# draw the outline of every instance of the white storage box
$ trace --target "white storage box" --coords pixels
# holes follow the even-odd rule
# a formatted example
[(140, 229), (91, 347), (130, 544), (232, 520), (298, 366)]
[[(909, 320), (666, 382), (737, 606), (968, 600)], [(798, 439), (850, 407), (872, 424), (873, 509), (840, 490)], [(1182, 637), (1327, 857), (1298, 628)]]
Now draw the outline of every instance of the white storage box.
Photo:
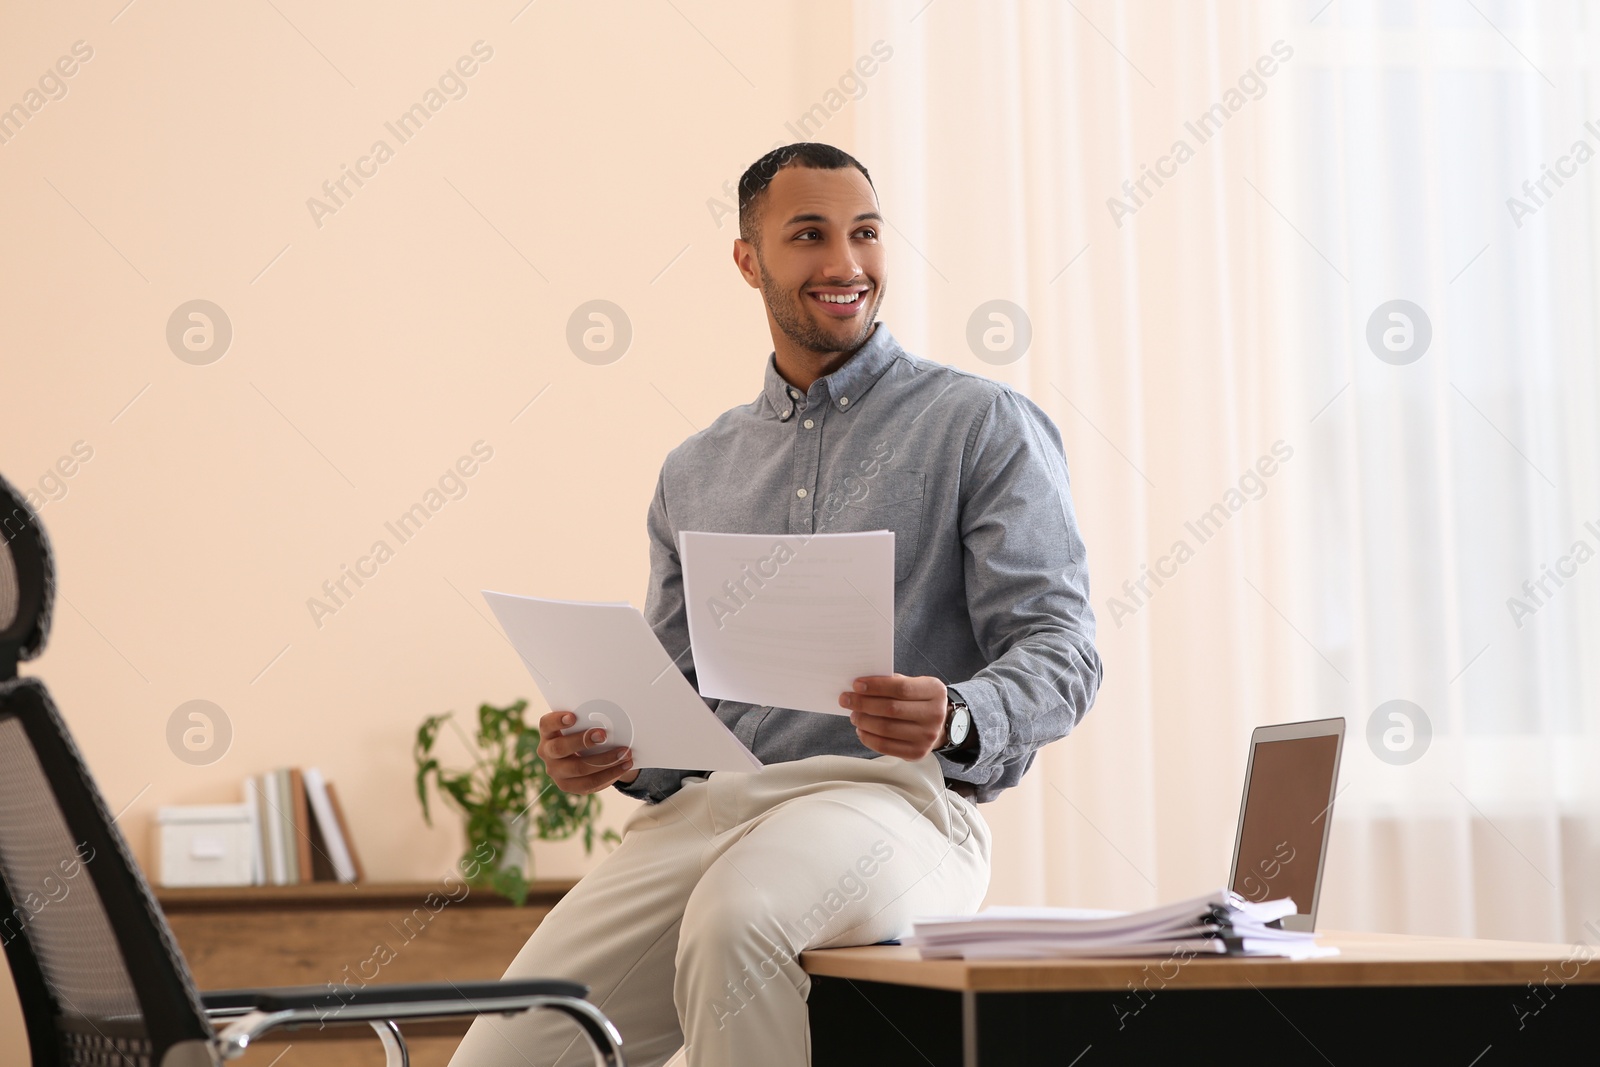
[(240, 886), (252, 884), (255, 834), (247, 804), (233, 804), (159, 807), (156, 821), (158, 844), (160, 884), (171, 887), (214, 886)]

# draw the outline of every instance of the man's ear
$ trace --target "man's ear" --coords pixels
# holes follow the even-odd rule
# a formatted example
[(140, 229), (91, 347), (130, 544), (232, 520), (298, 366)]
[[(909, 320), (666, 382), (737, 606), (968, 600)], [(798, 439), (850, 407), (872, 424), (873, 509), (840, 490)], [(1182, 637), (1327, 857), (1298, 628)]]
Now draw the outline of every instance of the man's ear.
[(753, 245), (741, 238), (736, 238), (732, 249), (734, 262), (744, 279), (751, 288), (759, 289), (761, 284), (759, 265), (759, 254)]

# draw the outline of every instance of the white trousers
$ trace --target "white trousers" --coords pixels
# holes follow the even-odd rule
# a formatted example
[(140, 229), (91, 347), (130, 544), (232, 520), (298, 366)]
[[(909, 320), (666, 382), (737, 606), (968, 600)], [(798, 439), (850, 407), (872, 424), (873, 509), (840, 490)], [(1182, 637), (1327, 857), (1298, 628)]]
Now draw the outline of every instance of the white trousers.
[[(630, 1067), (658, 1067), (684, 1045), (690, 1067), (803, 1067), (811, 1062), (806, 1000), (811, 984), (796, 958), (805, 949), (869, 944), (907, 934), (914, 916), (974, 912), (987, 891), (990, 867), (990, 831), (974, 804), (945, 787), (939, 763), (931, 754), (921, 760), (823, 756), (688, 780), (679, 792), (628, 817), (620, 845), (553, 908), (509, 967), (505, 976), (562, 978), (586, 983), (593, 1001), (619, 1028)], [(590, 1053), (576, 1026), (546, 1011), (511, 1017), (483, 1017), (473, 1023), (450, 1067), (542, 1067), (592, 1064)]]

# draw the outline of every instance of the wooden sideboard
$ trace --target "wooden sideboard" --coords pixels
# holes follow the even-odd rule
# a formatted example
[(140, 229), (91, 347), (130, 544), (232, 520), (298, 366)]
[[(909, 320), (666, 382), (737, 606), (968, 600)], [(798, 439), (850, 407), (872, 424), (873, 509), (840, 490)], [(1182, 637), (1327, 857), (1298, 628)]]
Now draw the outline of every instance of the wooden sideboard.
[[(454, 878), (433, 883), (317, 883), (296, 886), (211, 889), (157, 888), (156, 895), (201, 990), (264, 986), (368, 984), (498, 979), (540, 921), (573, 883), (569, 881), (536, 881), (524, 907)], [(380, 1044), (367, 1026), (343, 1026), (283, 1033), (255, 1047), (236, 1063), (243, 1067), (379, 1067), (384, 1061)], [(414, 1067), (444, 1067), (469, 1023), (464, 1021), (404, 1025)]]

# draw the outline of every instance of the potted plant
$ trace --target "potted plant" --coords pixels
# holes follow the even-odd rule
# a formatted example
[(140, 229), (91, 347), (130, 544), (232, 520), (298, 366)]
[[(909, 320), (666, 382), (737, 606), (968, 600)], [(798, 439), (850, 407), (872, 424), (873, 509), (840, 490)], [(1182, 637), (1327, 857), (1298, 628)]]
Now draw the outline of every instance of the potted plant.
[[(473, 857), (478, 874), (469, 882), (496, 891), (521, 906), (530, 890), (529, 815), (538, 840), (563, 841), (582, 831), (586, 854), (592, 854), (602, 804), (596, 795), (576, 796), (557, 789), (536, 749), (540, 740), (537, 726), (525, 722), (526, 699), (503, 708), (484, 703), (479, 709), (474, 766), (465, 770), (446, 769), (432, 753), (441, 729), (454, 712), (427, 717), (418, 729), (414, 748), (417, 790), (427, 824), (432, 825), (428, 801), (429, 779), (444, 798), (464, 814), (467, 841), (463, 859)], [(598, 836), (606, 843), (619, 843), (620, 836), (609, 828)], [(482, 865), (483, 845), (488, 845), (497, 861)], [(471, 749), (473, 744), (462, 734), (462, 740)]]

